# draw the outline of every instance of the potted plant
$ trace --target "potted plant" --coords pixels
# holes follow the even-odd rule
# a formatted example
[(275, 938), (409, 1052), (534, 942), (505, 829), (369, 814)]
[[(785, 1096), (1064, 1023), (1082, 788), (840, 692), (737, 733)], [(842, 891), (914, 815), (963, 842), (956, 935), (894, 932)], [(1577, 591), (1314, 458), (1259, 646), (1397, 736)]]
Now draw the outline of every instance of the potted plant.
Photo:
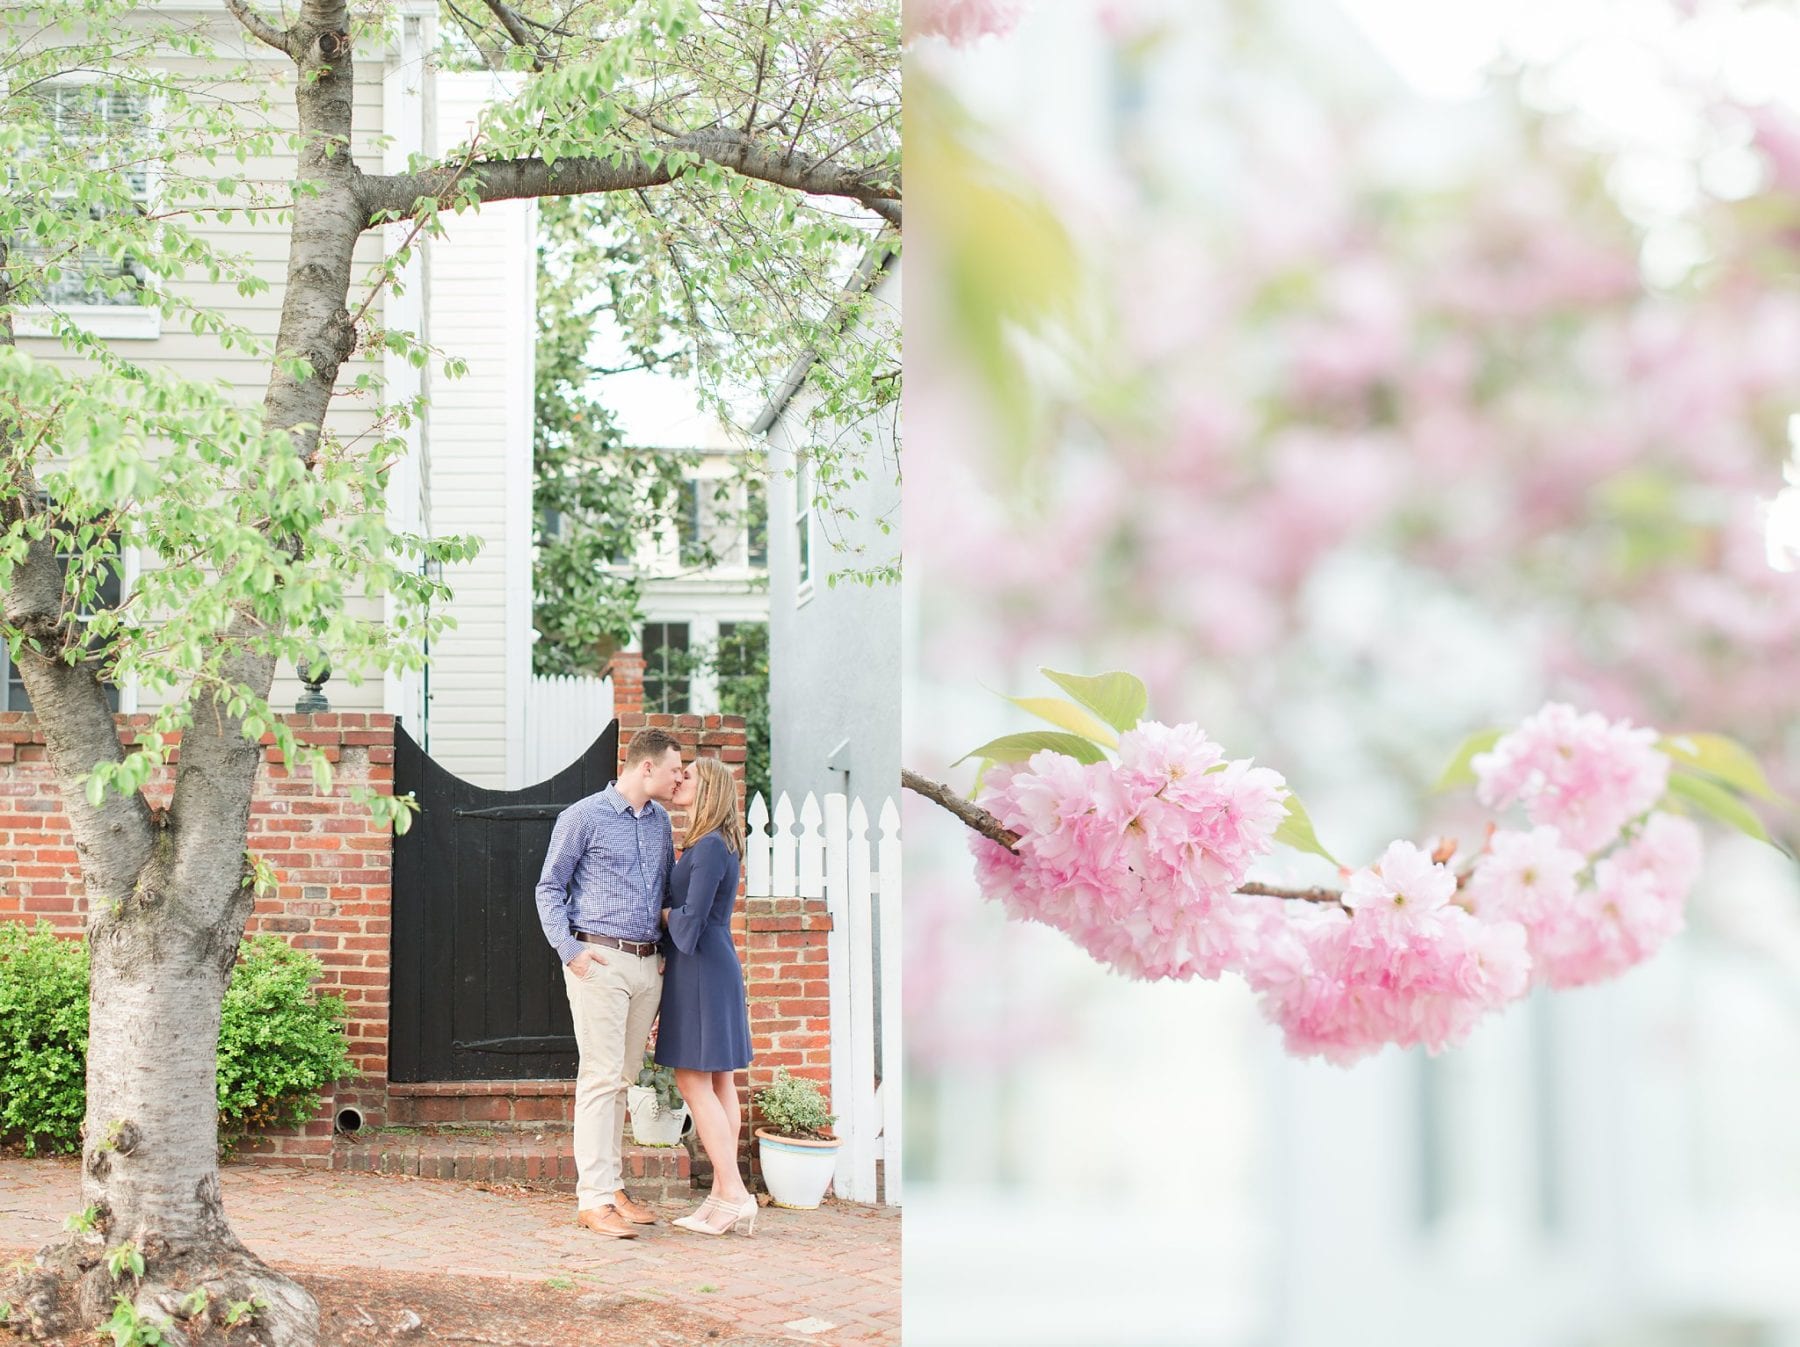
[(678, 1144), (690, 1121), (688, 1110), (677, 1089), (672, 1069), (658, 1064), (647, 1053), (635, 1085), (628, 1086), (628, 1107), (633, 1138), (637, 1144), (656, 1146), (673, 1146)]
[(765, 1123), (756, 1130), (762, 1174), (774, 1205), (807, 1210), (818, 1207), (833, 1177), (840, 1141), (829, 1130), (836, 1117), (827, 1111), (825, 1100), (816, 1082), (792, 1076), (782, 1067), (771, 1084), (756, 1092), (755, 1104)]

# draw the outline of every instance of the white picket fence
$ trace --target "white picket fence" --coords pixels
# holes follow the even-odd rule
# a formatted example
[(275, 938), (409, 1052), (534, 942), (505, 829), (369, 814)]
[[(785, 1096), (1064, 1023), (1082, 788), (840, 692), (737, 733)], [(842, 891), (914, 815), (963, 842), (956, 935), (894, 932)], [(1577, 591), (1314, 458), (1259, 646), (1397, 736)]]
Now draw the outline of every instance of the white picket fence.
[(834, 1189), (843, 1200), (872, 1203), (877, 1200), (877, 1159), (882, 1165), (882, 1196), (888, 1206), (901, 1204), (902, 1177), (900, 953), (901, 880), (899, 810), (891, 797), (878, 806), (878, 839), (869, 838), (870, 812), (863, 802), (838, 794), (806, 797), (797, 814), (785, 792), (776, 802), (771, 836), (769, 810), (760, 793), (749, 806), (745, 892), (752, 897), (824, 897), (833, 923), (828, 939), (831, 1033), (831, 1093), (841, 1139)]
[(546, 780), (576, 760), (614, 719), (611, 681), (587, 676), (532, 676), (524, 704), (524, 758), (522, 787)]

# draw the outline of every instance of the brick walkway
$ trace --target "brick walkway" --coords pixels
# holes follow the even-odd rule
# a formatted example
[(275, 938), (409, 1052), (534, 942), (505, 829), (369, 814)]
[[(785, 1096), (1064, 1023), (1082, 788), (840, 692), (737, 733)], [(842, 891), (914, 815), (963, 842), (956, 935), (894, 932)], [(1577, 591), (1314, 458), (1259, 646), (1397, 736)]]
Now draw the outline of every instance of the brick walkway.
[[(240, 1237), (263, 1259), (284, 1270), (368, 1267), (400, 1272), (537, 1281), (565, 1277), (588, 1289), (661, 1297), (771, 1338), (837, 1344), (900, 1343), (900, 1215), (895, 1209), (829, 1204), (813, 1213), (763, 1208), (753, 1238), (695, 1236), (667, 1227), (666, 1218), (690, 1210), (692, 1201), (659, 1205), (664, 1222), (634, 1241), (602, 1240), (573, 1226), (574, 1201), (560, 1194), (521, 1190), (489, 1191), (450, 1181), (234, 1164), (221, 1171), (227, 1214)], [(0, 1258), (10, 1258), (51, 1238), (78, 1204), (79, 1174), (74, 1159), (28, 1160), (0, 1158)]]

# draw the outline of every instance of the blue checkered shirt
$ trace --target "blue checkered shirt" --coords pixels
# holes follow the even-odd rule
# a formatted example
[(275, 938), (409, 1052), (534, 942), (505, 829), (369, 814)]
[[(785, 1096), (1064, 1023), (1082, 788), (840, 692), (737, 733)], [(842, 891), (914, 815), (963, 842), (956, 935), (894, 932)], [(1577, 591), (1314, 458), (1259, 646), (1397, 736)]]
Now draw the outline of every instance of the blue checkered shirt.
[(545, 938), (566, 965), (584, 948), (572, 933), (576, 930), (650, 943), (661, 939), (660, 911), (665, 902), (674, 856), (671, 821), (666, 811), (652, 800), (636, 813), (613, 785), (571, 805), (557, 819), (535, 894)]

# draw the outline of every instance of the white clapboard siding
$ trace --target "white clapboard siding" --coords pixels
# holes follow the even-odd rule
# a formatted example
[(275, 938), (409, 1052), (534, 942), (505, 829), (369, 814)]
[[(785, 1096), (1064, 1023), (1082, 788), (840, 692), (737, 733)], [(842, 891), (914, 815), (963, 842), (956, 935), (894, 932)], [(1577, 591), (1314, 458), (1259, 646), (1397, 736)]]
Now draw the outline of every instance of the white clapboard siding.
[(590, 677), (564, 676), (534, 676), (529, 683), (524, 709), (525, 733), (524, 783), (531, 784), (546, 781), (576, 760), (608, 726), (613, 718), (612, 686), (608, 680)]
[[(430, 337), (445, 354), (467, 360), (467, 372), (452, 379), (437, 361), (430, 372), (428, 493), (433, 534), (476, 535), (483, 545), (474, 560), (445, 566), (444, 578), (454, 595), (443, 607), (458, 625), (432, 642), (430, 678), (430, 744), (433, 758), (466, 781), (492, 788), (518, 789), (542, 778), (526, 770), (524, 715), (530, 687), (530, 524), (536, 217), (531, 203), (516, 200), (443, 216), (444, 235), (428, 247)], [(485, 73), (445, 73), (436, 79), (438, 141), (441, 147), (465, 140), (486, 106), (507, 96), (507, 82)], [(591, 739), (571, 748), (570, 761)]]
[[(298, 77), (291, 61), (274, 52), (241, 50), (244, 37), (220, 5), (214, 32), (221, 39), (216, 54), (189, 56), (157, 43), (145, 46), (145, 76), (153, 81), (159, 72), (209, 79), (209, 96), (236, 106), (245, 128), (273, 132), (279, 153), (253, 156), (234, 168), (241, 181), (283, 182), (295, 177), (295, 161), (286, 139), (298, 126), (292, 86)], [(253, 223), (249, 213), (239, 212), (231, 224), (203, 212), (192, 221), (194, 232), (228, 254), (243, 254), (251, 272), (268, 286), (250, 297), (238, 294), (236, 280), (213, 281), (198, 273), (167, 280), (167, 288), (187, 301), (219, 310), (229, 321), (244, 325), (268, 347), (275, 343), (286, 285), (289, 236), (286, 230)], [(224, 347), (212, 333), (196, 334), (184, 317), (163, 318), (157, 335), (110, 340), (120, 356), (228, 390), (243, 406), (260, 406), (270, 378), (270, 360), (248, 346)], [(378, 51), (359, 52), (351, 94), (359, 159), (379, 164), (383, 124), (383, 82), (388, 68)], [(17, 314), (19, 351), (71, 372), (87, 367), (89, 358), (44, 333), (43, 321), (27, 311)], [(367, 399), (339, 397), (327, 413), (325, 428), (345, 443), (356, 443), (374, 432), (376, 418)], [(379, 676), (353, 685), (339, 668), (325, 690), (333, 709), (359, 711), (381, 710), (383, 689)], [(287, 660), (277, 666), (269, 701), (279, 711), (290, 710), (303, 690)], [(353, 254), (353, 275), (362, 278), (381, 260), (381, 240), (376, 230), (361, 236)], [(346, 361), (338, 376), (340, 392), (364, 372), (381, 370), (380, 356), (365, 349)], [(127, 707), (150, 712), (168, 699), (164, 691), (129, 686), (123, 689)], [(352, 617), (380, 621), (381, 600), (352, 596)], [(138, 548), (126, 568), (147, 571), (161, 564), (151, 549)], [(163, 21), (153, 14), (139, 13), (121, 18), (123, 31)], [(377, 331), (385, 325), (385, 295), (378, 295), (367, 318)], [(263, 93), (271, 98), (265, 109), (256, 102)], [(82, 305), (66, 310), (80, 321)]]
[(842, 1138), (834, 1184), (839, 1199), (872, 1203), (878, 1199), (877, 1161), (881, 1168), (880, 1196), (889, 1205), (900, 1205), (902, 1189), (900, 942), (901, 878), (899, 811), (892, 799), (882, 801), (877, 816), (878, 838), (870, 837), (870, 809), (835, 792), (821, 801), (808, 794), (797, 812), (785, 793), (777, 800), (769, 833), (770, 811), (760, 794), (749, 805), (745, 888), (751, 897), (824, 897), (832, 924), (828, 935), (831, 1087), (837, 1134)]

